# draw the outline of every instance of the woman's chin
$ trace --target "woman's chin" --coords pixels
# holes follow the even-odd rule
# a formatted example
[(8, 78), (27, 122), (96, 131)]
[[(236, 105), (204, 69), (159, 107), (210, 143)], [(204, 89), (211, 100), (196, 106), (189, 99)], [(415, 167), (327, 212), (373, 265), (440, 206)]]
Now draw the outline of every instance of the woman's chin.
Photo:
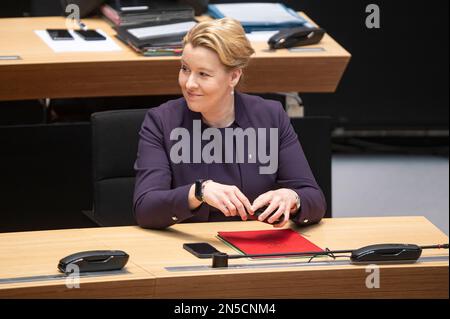
[(202, 108), (199, 104), (194, 102), (189, 102), (188, 100), (187, 105), (188, 107), (191, 111), (196, 112), (201, 112)]

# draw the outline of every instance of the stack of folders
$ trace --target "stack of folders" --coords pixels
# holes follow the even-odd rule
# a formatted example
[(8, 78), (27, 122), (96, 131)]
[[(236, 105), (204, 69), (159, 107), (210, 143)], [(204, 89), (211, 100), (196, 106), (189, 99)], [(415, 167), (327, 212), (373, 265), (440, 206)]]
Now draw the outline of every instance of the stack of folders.
[(143, 25), (128, 27), (114, 27), (117, 32), (117, 37), (122, 41), (127, 44), (135, 50), (145, 56), (178, 56), (182, 54), (182, 42), (183, 38), (187, 33), (197, 22), (194, 19), (189, 21), (174, 21), (170, 23), (162, 24), (156, 22)]
[(231, 3), (229, 4), (217, 4), (208, 6), (208, 14), (214, 18), (218, 19), (226, 17), (238, 20), (242, 25), (247, 33), (254, 31), (270, 31), (303, 26), (307, 26), (308, 22), (293, 10), (280, 3)]
[(174, 0), (108, 0), (100, 9), (106, 19), (110, 21), (115, 26), (127, 26), (144, 24), (154, 22), (165, 23), (177, 20), (190, 20), (194, 18), (194, 10), (191, 6), (179, 3)]

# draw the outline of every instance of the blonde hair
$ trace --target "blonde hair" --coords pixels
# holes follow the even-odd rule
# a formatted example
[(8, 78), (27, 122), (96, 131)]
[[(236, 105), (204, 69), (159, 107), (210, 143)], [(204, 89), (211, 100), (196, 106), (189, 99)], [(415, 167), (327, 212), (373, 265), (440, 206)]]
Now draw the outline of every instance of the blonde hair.
[(255, 52), (247, 38), (244, 30), (241, 24), (236, 20), (228, 18), (223, 18), (217, 20), (207, 21), (199, 23), (191, 29), (183, 39), (183, 46), (190, 44), (194, 47), (203, 47), (211, 49), (218, 54), (219, 59), (226, 68), (230, 69), (243, 69), (248, 65), (251, 55)]

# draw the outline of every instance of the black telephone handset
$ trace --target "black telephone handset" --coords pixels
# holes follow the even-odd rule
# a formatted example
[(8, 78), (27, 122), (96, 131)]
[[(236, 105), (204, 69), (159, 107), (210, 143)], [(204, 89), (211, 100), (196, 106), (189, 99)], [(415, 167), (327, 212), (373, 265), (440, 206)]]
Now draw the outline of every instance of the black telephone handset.
[(125, 266), (129, 259), (129, 255), (123, 251), (119, 250), (96, 250), (94, 251), (82, 251), (65, 257), (59, 261), (58, 268), (62, 273), (67, 273), (71, 266), (74, 265), (78, 267), (80, 273), (87, 272), (105, 271), (120, 270)]
[(270, 48), (273, 49), (289, 48), (299, 46), (315, 44), (321, 41), (325, 33), (325, 30), (321, 28), (301, 27), (295, 27), (297, 28), (284, 29), (280, 31), (269, 39), (268, 42)]
[(416, 245), (412, 244), (377, 244), (363, 247), (359, 249), (352, 251), (350, 259), (351, 259), (352, 263), (370, 263), (393, 262), (399, 261), (403, 262), (415, 262), (420, 257), (422, 252), (422, 248)]

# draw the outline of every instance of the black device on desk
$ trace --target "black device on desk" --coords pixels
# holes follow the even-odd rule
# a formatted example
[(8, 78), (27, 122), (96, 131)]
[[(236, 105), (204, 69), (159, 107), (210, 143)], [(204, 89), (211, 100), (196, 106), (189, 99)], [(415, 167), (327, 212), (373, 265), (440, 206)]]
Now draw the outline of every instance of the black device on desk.
[[(257, 220), (259, 216), (263, 213), (268, 206), (263, 206), (255, 211), (254, 214), (255, 215), (248, 215), (250, 220)], [(277, 207), (275, 210), (271, 212), (263, 222), (268, 223), (269, 223), (268, 220), (271, 216), (277, 209)], [(282, 215), (276, 220), (275, 220), (273, 224), (276, 224), (282, 221), (283, 219), (283, 215)]]
[(75, 34), (76, 33), (85, 40), (88, 41), (102, 40), (106, 40), (106, 37), (94, 30), (75, 30)]
[(325, 30), (321, 28), (301, 27), (295, 27), (297, 28), (284, 29), (280, 31), (269, 39), (268, 42), (270, 48), (273, 49), (289, 48), (299, 46), (315, 44), (321, 41), (325, 32)]
[(282, 253), (260, 254), (229, 255), (221, 252), (213, 254), (212, 266), (213, 268), (224, 267), (228, 267), (228, 259), (263, 257), (277, 257), (300, 256), (312, 256), (308, 263), (316, 256), (325, 255), (332, 257), (334, 259), (338, 257), (348, 257), (344, 255), (336, 256), (335, 254), (351, 253), (350, 260), (352, 264), (363, 264), (374, 263), (378, 264), (391, 263), (415, 263), (420, 257), (423, 249), (449, 249), (449, 243), (445, 244), (432, 245), (424, 246), (420, 246), (412, 244), (379, 244), (366, 246), (355, 250), (345, 249), (347, 250), (329, 250), (313, 252), (300, 252)]
[(56, 41), (63, 40), (74, 40), (73, 36), (65, 29), (46, 29), (47, 32), (51, 38), (51, 39)]
[(412, 244), (377, 244), (363, 247), (359, 249), (352, 251), (350, 259), (354, 263), (376, 263), (401, 261), (404, 262), (414, 262), (421, 256), (422, 250), (419, 246)]
[(125, 266), (129, 259), (129, 255), (124, 252), (120, 250), (96, 250), (94, 251), (85, 251), (69, 255), (65, 257), (59, 261), (58, 268), (61, 272), (65, 273), (69, 272), (71, 265), (75, 265), (79, 267), (79, 273), (88, 272), (105, 271), (120, 270)]
[(218, 253), (219, 251), (214, 247), (208, 243), (202, 242), (200, 243), (187, 243), (183, 244), (183, 248), (199, 258), (210, 258), (212, 257), (214, 253)]

